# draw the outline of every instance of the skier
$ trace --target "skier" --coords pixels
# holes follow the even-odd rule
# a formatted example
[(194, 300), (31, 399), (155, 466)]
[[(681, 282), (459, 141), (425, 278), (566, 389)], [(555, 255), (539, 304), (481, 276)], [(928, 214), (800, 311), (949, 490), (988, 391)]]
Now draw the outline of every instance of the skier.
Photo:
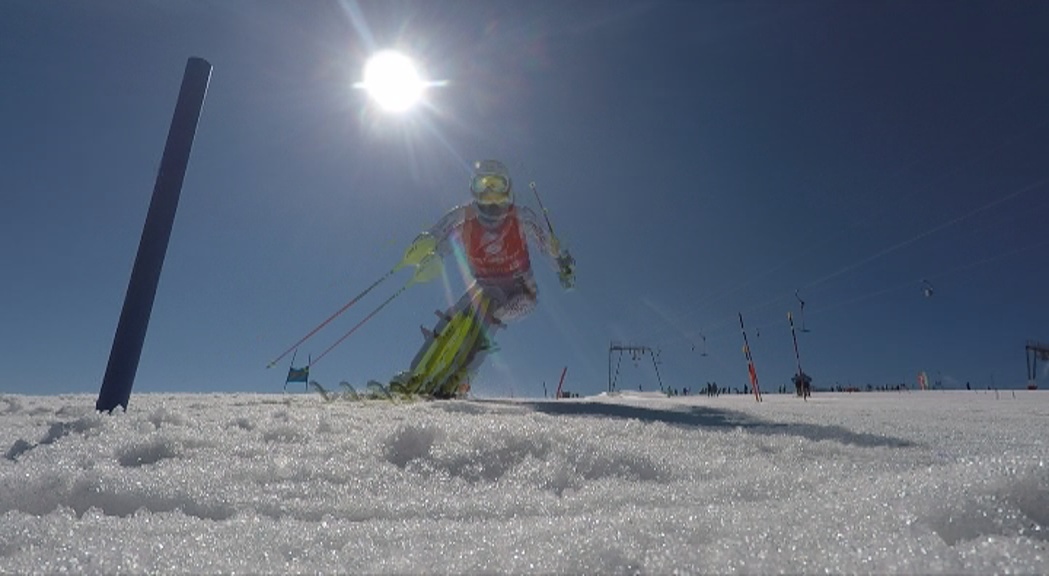
[[(437, 313), (441, 319), (433, 331), (422, 328), (426, 341), (413, 360), (409, 374), (401, 374), (395, 380), (410, 382), (409, 389), (427, 391), (436, 397), (450, 397), (464, 394), (469, 390), (468, 377), (480, 366), (487, 351), (492, 349), (492, 335), (507, 322), (523, 318), (536, 307), (538, 292), (526, 240), (530, 237), (557, 266), (559, 280), (565, 290), (572, 288), (575, 282), (575, 262), (570, 253), (562, 248), (551, 227), (544, 228), (533, 209), (515, 206), (511, 179), (505, 166), (497, 160), (483, 160), (475, 163), (470, 185), (473, 201), (450, 210), (429, 230), (416, 238), (408, 252), (435, 254), (440, 260), (452, 254), (456, 239), (461, 245), (472, 279), (460, 301), (449, 310)], [(465, 336), (455, 349), (443, 350), (451, 344), (437, 343), (445, 329), (470, 330), (460, 326), (473, 325), (465, 320), (455, 325), (453, 318), (465, 319), (464, 314), (480, 325), (478, 337), (472, 341)], [(436, 354), (443, 354), (454, 367), (446, 369), (433, 359)]]

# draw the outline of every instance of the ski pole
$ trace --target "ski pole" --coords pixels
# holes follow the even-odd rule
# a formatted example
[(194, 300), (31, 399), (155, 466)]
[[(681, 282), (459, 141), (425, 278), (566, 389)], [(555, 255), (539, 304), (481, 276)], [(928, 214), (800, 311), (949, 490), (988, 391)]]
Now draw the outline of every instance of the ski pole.
[(303, 343), (310, 338), (325, 326), (352, 306), (376, 287), (395, 273), (399, 269), (399, 265), (387, 272), (377, 280), (349, 301), (334, 313), (311, 330), (304, 336), (277, 357), (267, 364), (267, 368), (271, 368), (284, 357), (289, 353), (296, 349)]
[(312, 361), (311, 366), (315, 364), (371, 319), (386, 306), (407, 289), (410, 284), (406, 284), (388, 298), (347, 332), (332, 344), (314, 359)]
[[(559, 274), (563, 286), (567, 289), (574, 286), (573, 267), (575, 261), (566, 249), (557, 256), (557, 262), (560, 269)], [(554, 245), (560, 249), (560, 242), (555, 233), (546, 208), (542, 202), (537, 190), (536, 184), (533, 180), (530, 185), (542, 212)]]
[(530, 187), (534, 194), (542, 212), (547, 225), (551, 235), (557, 236), (555, 235), (553, 227), (549, 218), (548, 211), (543, 204), (537, 191), (536, 183), (533, 180), (530, 184)]
[(317, 358), (312, 360), (311, 366), (316, 363), (381, 311), (386, 306), (410, 287), (415, 284), (428, 282), (442, 272), (441, 261), (434, 255), (420, 259), (415, 274), (406, 283), (342, 336), (320, 354)]
[[(420, 266), (436, 248), (436, 240), (428, 234), (424, 233), (419, 236), (407, 250), (401, 261), (386, 273), (309, 332), (268, 364), (266, 368), (271, 368), (290, 352), (294, 350), (325, 326), (348, 309), (372, 290), (402, 268), (409, 266)], [(420, 273), (418, 269), (412, 281), (416, 282), (425, 281), (420, 277)]]

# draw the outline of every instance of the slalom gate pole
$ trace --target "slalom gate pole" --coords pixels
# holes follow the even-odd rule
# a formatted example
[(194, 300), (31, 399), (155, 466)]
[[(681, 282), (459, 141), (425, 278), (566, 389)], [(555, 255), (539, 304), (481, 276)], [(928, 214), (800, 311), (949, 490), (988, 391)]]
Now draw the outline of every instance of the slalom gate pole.
[(283, 390), (286, 393), (287, 386), (290, 381), (290, 377), (291, 371), (294, 367), (295, 358), (297, 357), (297, 348), (292, 356), (291, 360), (289, 364), (289, 374), (286, 379)]
[(753, 361), (747, 337), (744, 326), (742, 314), (739, 312), (739, 319), (744, 342), (744, 351), (748, 366), (748, 372), (752, 387), (757, 402), (762, 401), (756, 370)]
[(360, 293), (354, 297), (334, 313), (311, 330), (304, 336), (277, 357), (267, 364), (267, 368), (271, 368), (285, 356), (298, 348), (303, 343), (314, 335), (325, 326), (348, 309), (375, 288), (395, 273), (399, 269), (396, 267), (386, 273)]
[(201, 57), (191, 57), (187, 62), (145, 221), (98, 398), (96, 402), (96, 410), (111, 413), (119, 405), (126, 411), (138, 366), (171, 233), (196, 131), (212, 72), (212, 65)]
[(376, 315), (386, 306), (405, 291), (413, 282), (409, 281), (366, 316), (357, 324), (320, 354), (317, 358), (312, 360), (311, 366), (315, 364), (346, 339)]
[[(560, 399), (562, 394), (562, 388), (564, 380), (567, 370), (567, 366), (565, 366), (560, 377), (559, 383), (555, 395), (555, 399)], [(545, 388), (545, 382), (544, 385)]]

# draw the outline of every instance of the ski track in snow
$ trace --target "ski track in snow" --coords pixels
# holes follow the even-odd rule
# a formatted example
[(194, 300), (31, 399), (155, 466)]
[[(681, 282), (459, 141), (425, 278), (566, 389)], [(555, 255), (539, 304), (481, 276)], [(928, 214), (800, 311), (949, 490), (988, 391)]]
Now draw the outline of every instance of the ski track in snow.
[(93, 396), (0, 396), (0, 573), (106, 572), (603, 573), (800, 573), (1049, 573), (1049, 450), (1043, 437), (1049, 406), (1047, 391), (818, 394), (807, 402), (787, 395), (767, 395), (760, 405), (751, 396), (685, 397), (633, 394), (564, 400), (487, 399), (437, 402), (323, 402), (317, 395), (145, 394), (132, 397), (128, 413), (97, 414)]

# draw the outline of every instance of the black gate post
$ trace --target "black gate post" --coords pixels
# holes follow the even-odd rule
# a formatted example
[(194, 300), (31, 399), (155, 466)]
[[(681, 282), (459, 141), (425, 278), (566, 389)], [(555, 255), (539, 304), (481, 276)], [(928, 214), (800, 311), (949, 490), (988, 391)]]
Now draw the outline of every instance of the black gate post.
[(210, 79), (212, 67), (205, 59), (193, 57), (188, 60), (137, 253), (102, 384), (96, 406), (96, 410), (111, 412), (119, 405), (126, 411), (139, 361), (186, 170), (197, 125)]

